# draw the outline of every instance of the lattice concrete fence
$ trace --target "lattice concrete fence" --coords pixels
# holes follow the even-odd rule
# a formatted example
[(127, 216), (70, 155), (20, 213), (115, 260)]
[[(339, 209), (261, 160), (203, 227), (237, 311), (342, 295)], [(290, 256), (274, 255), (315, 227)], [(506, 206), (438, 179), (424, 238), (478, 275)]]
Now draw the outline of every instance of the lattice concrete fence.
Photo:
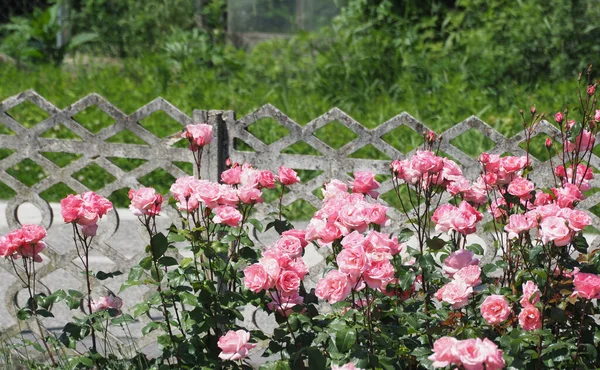
[[(56, 288), (57, 281), (70, 281), (68, 289), (83, 289), (83, 279), (68, 227), (56, 213), (58, 208), (47, 203), (38, 194), (61, 182), (77, 192), (90, 190), (72, 175), (93, 163), (114, 176), (115, 180), (96, 191), (106, 197), (118, 189), (141, 186), (139, 179), (157, 169), (162, 169), (176, 178), (187, 174), (173, 162), (194, 163), (188, 150), (172, 146), (181, 139), (175, 135), (160, 139), (138, 123), (158, 110), (164, 112), (183, 127), (192, 123), (207, 122), (213, 125), (216, 138), (203, 157), (203, 178), (217, 181), (228, 157), (237, 162), (249, 162), (257, 167), (276, 171), (281, 164), (300, 170), (322, 171), (317, 176), (306, 182), (292, 187), (282, 200), (286, 206), (302, 199), (318, 209), (321, 201), (314, 193), (326, 181), (334, 178), (350, 180), (349, 172), (367, 168), (379, 174), (389, 175), (389, 160), (351, 158), (351, 154), (370, 145), (392, 159), (404, 159), (413, 152), (403, 153), (381, 138), (401, 126), (420, 134), (429, 128), (405, 112), (372, 129), (367, 128), (339, 109), (334, 108), (302, 126), (270, 104), (238, 119), (234, 111), (194, 110), (191, 118), (161, 97), (127, 115), (98, 94), (91, 94), (63, 109), (58, 108), (33, 91), (27, 91), (3, 101), (0, 105), (0, 123), (15, 135), (0, 135), (0, 149), (10, 149), (15, 152), (0, 161), (0, 180), (14, 190), (17, 194), (5, 204), (5, 229), (13, 229), (29, 220), (19, 220), (19, 206), (30, 202), (41, 211), (41, 224), (49, 229), (48, 248), (37, 275), (48, 291)], [(139, 261), (145, 244), (142, 233), (137, 233), (135, 220), (117, 209), (103, 222), (94, 247), (95, 253), (105, 265), (91, 267), (96, 270), (102, 268), (126, 272)], [(524, 132), (507, 138), (476, 117), (470, 117), (441, 134), (443, 138), (441, 149), (461, 164), (471, 180), (479, 174), (479, 163), (452, 144), (452, 140), (471, 130), (477, 130), (495, 143), (492, 153), (521, 155), (525, 153), (519, 145), (525, 141)], [(9, 263), (3, 259), (0, 263), (0, 278), (5, 288), (0, 291), (0, 331), (12, 336), (21, 330), (14, 319), (22, 288)], [(48, 173), (48, 177), (29, 187), (9, 174), (7, 170), (26, 159), (34, 161)], [(356, 138), (339, 148), (333, 148), (315, 135), (318, 130), (336, 121), (356, 134)], [(265, 118), (272, 119), (290, 132), (285, 136), (268, 145), (249, 132), (248, 127)], [(114, 119), (115, 123), (94, 134), (75, 120), (74, 116), (91, 107), (96, 107)], [(29, 129), (10, 116), (10, 110), (27, 101), (47, 112), (48, 118)], [(47, 138), (41, 134), (61, 123), (82, 140)], [(127, 129), (143, 140), (147, 145), (113, 143), (106, 140)], [(62, 168), (41, 154), (48, 152), (76, 154), (80, 157)], [(299, 142), (308, 144), (322, 155), (302, 155), (281, 153), (287, 148)], [(147, 160), (144, 164), (128, 172), (115, 165), (108, 157)], [(70, 312), (58, 312), (57, 317), (43, 322), (49, 330), (58, 330), (70, 316)], [(557, 129), (547, 122), (541, 122), (534, 135), (557, 135)], [(257, 218), (267, 218), (275, 205), (265, 203), (258, 208)], [(392, 209), (393, 228), (401, 227), (406, 220), (399, 211)], [(161, 221), (164, 226), (177, 217), (177, 210), (165, 206), (166, 214)], [(534, 180), (539, 184), (550, 184), (550, 178), (539, 174), (551, 174), (547, 171), (534, 171)], [(582, 208), (590, 208), (600, 202), (600, 192), (582, 202)], [(116, 292), (123, 279), (97, 282)], [(389, 192), (393, 185), (389, 176), (381, 185), (381, 193)], [(241, 151), (236, 144), (240, 139), (254, 151)], [(139, 338), (140, 346), (151, 345), (152, 336)], [(600, 169), (600, 159), (592, 154), (590, 164)], [(532, 158), (534, 168), (548, 164)], [(144, 294), (145, 290), (131, 290), (126, 295)], [(591, 214), (595, 226), (600, 229), (600, 219)], [(492, 241), (485, 235), (480, 235), (486, 244)], [(592, 248), (599, 246), (600, 238), (595, 239)], [(137, 244), (131, 236), (140, 238)], [(37, 330), (33, 326), (24, 329)]]

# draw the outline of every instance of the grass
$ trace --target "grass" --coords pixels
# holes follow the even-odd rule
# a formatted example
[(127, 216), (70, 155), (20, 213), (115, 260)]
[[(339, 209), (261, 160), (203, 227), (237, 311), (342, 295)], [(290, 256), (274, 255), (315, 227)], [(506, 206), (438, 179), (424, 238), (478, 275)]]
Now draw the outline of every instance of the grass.
[[(88, 65), (63, 67), (37, 66), (25, 70), (9, 65), (0, 65), (0, 100), (32, 88), (61, 109), (90, 93), (98, 93), (128, 114), (161, 95), (191, 117), (193, 109), (231, 109), (240, 117), (267, 103), (273, 104), (298, 123), (303, 124), (328, 111), (334, 104), (367, 127), (372, 128), (405, 110), (437, 132), (441, 132), (472, 115), (476, 115), (506, 136), (511, 136), (521, 130), (519, 108), (526, 110), (535, 103), (538, 110), (551, 113), (573, 103), (570, 99), (574, 98), (573, 79), (569, 77), (562, 82), (544, 83), (534, 86), (503, 85), (493, 89), (479, 89), (460, 78), (449, 78), (439, 75), (436, 83), (417, 82), (409, 75), (401, 76), (394, 91), (352, 100), (339, 99), (346, 94), (355, 94), (350, 85), (335, 97), (321, 95), (319, 88), (310, 84), (302, 85), (305, 76), (299, 75), (280, 76), (282, 81), (257, 78), (244, 69), (228, 73), (213, 69), (199, 68), (178, 72), (157, 66), (155, 60), (125, 60), (121, 66)], [(475, 130), (471, 130), (451, 142), (470, 156), (475, 156), (493, 147), (493, 142)], [(179, 130), (180, 126), (164, 113), (156, 112), (139, 123), (159, 137), (165, 137)], [(421, 143), (420, 135), (405, 128), (399, 128), (383, 136), (383, 140), (403, 152), (408, 152)], [(316, 132), (316, 136), (337, 149), (354, 138), (356, 134), (335, 122)], [(97, 108), (90, 107), (73, 118), (91, 131), (96, 132), (113, 123), (113, 119)], [(263, 119), (249, 127), (249, 131), (266, 143), (271, 143), (288, 133), (272, 119)], [(47, 113), (29, 103), (20, 105), (7, 112), (26, 127), (31, 127), (48, 117)], [(30, 187), (46, 175), (33, 161), (23, 161), (7, 171)], [(91, 165), (78, 172), (75, 177), (92, 189), (98, 189), (113, 180), (109, 174)], [(144, 184), (157, 186), (162, 191), (167, 191), (172, 179), (159, 172), (141, 179)], [(356, 158), (390, 159), (373, 147), (368, 147), (351, 154)], [(76, 135), (63, 126), (57, 126), (42, 135), (48, 137), (79, 139)], [(64, 185), (41, 194), (48, 201), (58, 201), (71, 190)], [(144, 144), (141, 140), (128, 131), (108, 139), (112, 142)], [(286, 153), (309, 154), (320, 154), (306, 143), (299, 143), (286, 149)], [(113, 163), (128, 172), (143, 162), (109, 158)], [(61, 167), (76, 159), (66, 155), (47, 153), (47, 157)], [(111, 196), (118, 206), (125, 206), (127, 202), (126, 192), (121, 190)], [(0, 198), (7, 199), (15, 194), (6, 186), (0, 183)], [(292, 209), (303, 209), (308, 207), (296, 204)], [(183, 165), (184, 170), (190, 171), (191, 167)], [(1, 133), (10, 134), (5, 127)], [(2, 152), (0, 158), (10, 154)], [(498, 91), (508, 92), (499, 96)]]

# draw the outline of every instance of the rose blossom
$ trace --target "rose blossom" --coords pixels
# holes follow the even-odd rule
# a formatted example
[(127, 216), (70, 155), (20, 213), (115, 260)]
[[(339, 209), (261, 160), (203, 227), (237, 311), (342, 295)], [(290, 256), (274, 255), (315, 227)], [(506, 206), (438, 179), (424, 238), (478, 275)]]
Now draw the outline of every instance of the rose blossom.
[(508, 238), (510, 239), (517, 238), (520, 233), (531, 229), (537, 226), (536, 218), (531, 215), (514, 214), (509, 216), (509, 224), (504, 228), (508, 233)]
[(356, 193), (360, 193), (367, 194), (374, 198), (378, 198), (379, 193), (375, 190), (379, 188), (380, 184), (375, 179), (375, 174), (370, 171), (358, 171), (354, 173), (354, 180), (351, 185), (352, 192)]
[(520, 303), (523, 307), (536, 304), (540, 299), (540, 292), (536, 284), (532, 281), (528, 281), (522, 285), (523, 293), (521, 300), (520, 298)]
[(520, 198), (520, 199), (527, 200), (531, 198), (531, 192), (534, 190), (535, 186), (532, 182), (522, 177), (517, 177), (512, 180), (507, 189), (509, 193)]
[(223, 183), (231, 185), (235, 185), (239, 184), (241, 180), (242, 168), (241, 166), (235, 166), (221, 173), (221, 180)]
[(540, 234), (543, 243), (555, 242), (553, 243), (557, 246), (566, 246), (570, 242), (572, 237), (572, 233), (567, 226), (565, 218), (554, 216), (549, 216), (542, 221), (540, 225), (539, 236)]
[(221, 351), (219, 359), (235, 361), (247, 357), (248, 351), (256, 346), (256, 344), (248, 343), (250, 337), (250, 333), (244, 330), (239, 330), (235, 331), (231, 330), (224, 335), (220, 337), (217, 344)]
[(215, 224), (220, 224), (222, 223), (232, 227), (238, 227), (239, 223), (242, 218), (242, 214), (238, 210), (233, 207), (229, 206), (219, 206), (214, 209), (215, 215), (212, 220)]
[(469, 298), (473, 292), (473, 288), (464, 281), (462, 280), (454, 280), (440, 288), (435, 294), (435, 298), (439, 300), (451, 304), (452, 309), (458, 309), (463, 307), (467, 305), (469, 301)]
[(101, 297), (92, 301), (92, 312), (102, 311), (106, 310), (111, 309), (117, 310), (117, 315), (121, 315), (121, 308), (123, 303), (121, 298), (113, 295), (107, 295), (109, 296)]
[(273, 246), (278, 249), (292, 258), (300, 257), (302, 256), (303, 248), (300, 240), (293, 236), (287, 235), (282, 235)]
[(573, 282), (575, 289), (573, 294), (583, 298), (588, 299), (600, 298), (600, 276), (595, 275), (590, 273), (586, 273), (578, 272), (574, 277)]
[(302, 248), (304, 248), (308, 245), (308, 241), (306, 239), (306, 231), (304, 230), (293, 229), (285, 231), (281, 235), (283, 236), (292, 236), (296, 238), (300, 241)]
[(480, 308), (480, 311), (483, 317), (488, 323), (493, 325), (498, 324), (506, 320), (509, 316), (511, 312), (509, 304), (503, 295), (490, 295), (485, 299)]
[(385, 259), (383, 260), (375, 261), (369, 264), (366, 270), (363, 275), (364, 280), (369, 287), (375, 289), (379, 288), (387, 282), (393, 280), (395, 271), (393, 266), (389, 260)]
[(263, 290), (266, 290), (272, 287), (272, 280), (263, 267), (260, 263), (256, 263), (249, 266), (244, 269), (244, 283), (247, 288), (253, 292), (257, 293)]
[(499, 349), (497, 345), (493, 342), (486, 338), (484, 338), (482, 343), (485, 348), (487, 355), (485, 362), (486, 370), (499, 370), (503, 369), (506, 365), (503, 356), (503, 351)]
[(187, 125), (184, 132), (183, 131), (182, 137), (187, 139), (190, 143), (190, 148), (192, 151), (196, 151), (200, 148), (210, 143), (212, 138), (213, 129), (211, 125), (200, 123), (201, 124)]
[(330, 304), (332, 304), (344, 300), (350, 293), (352, 287), (347, 275), (337, 270), (331, 270), (318, 282), (315, 291), (316, 296), (321, 299), (328, 300)]
[(359, 277), (366, 269), (368, 260), (364, 250), (361, 246), (354, 246), (356, 247), (345, 248), (338, 254), (336, 259), (338, 266), (340, 272), (347, 274), (355, 278)]
[(435, 225), (435, 230), (438, 231), (448, 233), (452, 228), (453, 224), (453, 220), (455, 216), (456, 212), (456, 207), (450, 204), (444, 204), (437, 208), (434, 212), (431, 219)]
[(480, 260), (474, 257), (474, 252), (466, 249), (461, 249), (450, 254), (444, 261), (443, 269), (445, 273), (452, 277), (457, 272), (461, 269), (467, 266), (472, 265), (478, 265)]
[(455, 345), (455, 352), (461, 363), (463, 367), (467, 370), (478, 370), (483, 368), (483, 364), (487, 357), (487, 351), (481, 339), (477, 338), (478, 339), (468, 339), (460, 341)]
[(527, 331), (535, 330), (541, 328), (541, 323), (540, 312), (534, 305), (529, 305), (524, 307), (518, 317), (519, 323), (522, 328)]
[(476, 230), (476, 223), (480, 221), (483, 217), (482, 214), (473, 207), (466, 201), (462, 201), (458, 208), (458, 211), (452, 221), (453, 229), (462, 234), (465, 235), (474, 233)]
[(422, 174), (433, 174), (437, 175), (441, 171), (444, 166), (444, 162), (442, 158), (435, 155), (433, 152), (429, 151), (417, 150), (415, 154), (410, 158), (411, 167), (417, 171)]
[(275, 177), (272, 172), (267, 170), (264, 170), (259, 172), (258, 181), (261, 187), (271, 189), (275, 187)]
[(568, 221), (568, 227), (572, 230), (576, 232), (581, 231), (587, 226), (591, 225), (591, 217), (584, 211), (566, 208), (562, 208), (556, 215), (563, 218)]
[(462, 280), (470, 286), (474, 287), (481, 284), (480, 276), (482, 269), (477, 265), (472, 265), (461, 268), (458, 272), (454, 274), (454, 279), (458, 280)]
[(297, 174), (293, 169), (282, 166), (279, 169), (278, 174), (278, 178), (282, 185), (291, 185), (300, 182), (300, 179)]
[(455, 352), (455, 346), (459, 341), (455, 338), (446, 336), (438, 339), (434, 342), (433, 349), (433, 354), (427, 358), (433, 362), (432, 367), (437, 368), (446, 367), (453, 363), (457, 363), (459, 360)]
[(276, 288), (285, 296), (292, 295), (290, 294), (297, 293), (300, 286), (300, 279), (296, 273), (289, 270), (287, 270), (282, 272), (279, 276), (279, 278), (276, 283)]
[(141, 216), (145, 214), (151, 216), (155, 216), (159, 214), (162, 206), (163, 198), (161, 194), (157, 194), (155, 189), (149, 187), (145, 187), (137, 190), (130, 189), (128, 195), (131, 202), (129, 208), (135, 216)]

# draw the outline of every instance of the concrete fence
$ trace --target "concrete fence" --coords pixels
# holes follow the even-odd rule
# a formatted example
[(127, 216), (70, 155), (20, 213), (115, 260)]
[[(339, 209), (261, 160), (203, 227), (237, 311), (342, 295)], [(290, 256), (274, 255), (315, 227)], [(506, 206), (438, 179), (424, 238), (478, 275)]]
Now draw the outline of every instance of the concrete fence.
[[(26, 91), (3, 101), (0, 105), (0, 123), (9, 134), (0, 135), (0, 149), (10, 149), (13, 153), (0, 160), (0, 180), (17, 194), (4, 204), (4, 221), (0, 216), (0, 231), (5, 232), (19, 227), (20, 223), (39, 222), (49, 230), (48, 247), (37, 275), (48, 292), (60, 288), (83, 289), (84, 279), (68, 226), (63, 224), (56, 205), (49, 204), (39, 194), (61, 182), (78, 193), (90, 190), (73, 174), (91, 165), (98, 166), (115, 178), (96, 192), (107, 197), (119, 189), (142, 187), (139, 179), (159, 169), (176, 178), (187, 174), (175, 162), (194, 163), (189, 150), (173, 145), (182, 139), (177, 135), (161, 138), (144, 128), (139, 122), (155, 112), (162, 111), (183, 126), (203, 122), (213, 125), (215, 138), (203, 155), (202, 178), (217, 182), (228, 158), (235, 162), (248, 162), (259, 168), (276, 171), (281, 164), (299, 170), (313, 171), (318, 174), (308, 181), (291, 187), (283, 199), (284, 206), (303, 200), (317, 209), (321, 202), (315, 191), (332, 178), (349, 180), (353, 171), (368, 169), (382, 175), (388, 175), (381, 184), (381, 194), (393, 190), (389, 169), (390, 160), (357, 158), (352, 154), (367, 147), (374, 148), (389, 159), (404, 159), (414, 152), (404, 153), (382, 138), (408, 131), (420, 136), (428, 127), (407, 113), (402, 113), (371, 129), (362, 125), (343, 111), (334, 108), (302, 126), (268, 103), (252, 113), (237, 118), (234, 111), (208, 110), (194, 110), (191, 117), (164, 99), (158, 98), (128, 115), (97, 94), (91, 94), (63, 109), (56, 107), (34, 91)], [(134, 218), (117, 209), (102, 221), (94, 247), (97, 264), (91, 268), (124, 272), (124, 276), (95, 283), (116, 292), (130, 268), (138, 262), (144, 252), (145, 238)], [(474, 115), (443, 132), (440, 149), (462, 165), (466, 176), (472, 179), (478, 176), (480, 169), (477, 159), (463, 152), (453, 144), (453, 140), (471, 130), (476, 130), (494, 143), (491, 153), (522, 155), (526, 153), (520, 146), (526, 139), (524, 131), (508, 139)], [(24, 329), (36, 331), (36, 327), (19, 327), (15, 317), (22, 295), (22, 287), (9, 262), (2, 260), (0, 264), (0, 278), (3, 282), (0, 292), (0, 333), (13, 335)], [(45, 170), (47, 177), (29, 187), (9, 174), (9, 169), (25, 160), (33, 161)], [(49, 117), (29, 129), (10, 116), (10, 109), (28, 101), (47, 113)], [(91, 107), (96, 107), (115, 120), (113, 124), (93, 134), (73, 117)], [(272, 119), (289, 133), (273, 142), (265, 143), (251, 133), (248, 127), (264, 119)], [(315, 133), (331, 124), (353, 132), (356, 137), (337, 149)], [(42, 133), (61, 124), (80, 138), (76, 140), (43, 137)], [(44, 320), (47, 330), (58, 331), (72, 314), (57, 308), (56, 317)], [(127, 129), (146, 144), (115, 143), (106, 140)], [(107, 158), (145, 159), (143, 164), (128, 173)], [(78, 158), (61, 167), (41, 153), (74, 153)], [(536, 127), (534, 135), (555, 136), (560, 132), (546, 121)], [(547, 168), (542, 171), (533, 171), (533, 181), (543, 186), (551, 183), (551, 175)], [(312, 154), (287, 154), (286, 149), (301, 142), (313, 148)], [(401, 212), (393, 208), (388, 212), (393, 220), (392, 231), (402, 227), (406, 220)], [(276, 204), (264, 202), (257, 210), (257, 218), (268, 219)], [(179, 215), (174, 208), (166, 207), (161, 220), (163, 227)], [(581, 208), (588, 209), (600, 202), (600, 193), (595, 193), (582, 202)], [(137, 287), (127, 291), (128, 297), (145, 294), (144, 288)], [(589, 165), (600, 169), (600, 159), (592, 153)], [(151, 345), (152, 336), (139, 337), (140, 346)], [(549, 165), (532, 157), (533, 168)], [(36, 208), (39, 213), (38, 220), (29, 219), (31, 212)], [(485, 245), (492, 242), (489, 235), (479, 235)], [(133, 299), (126, 299), (124, 310), (136, 303)], [(600, 219), (592, 214), (593, 224), (600, 229)], [(311, 267), (318, 270), (321, 260), (315, 260)], [(600, 237), (592, 242), (592, 249), (600, 245)], [(243, 151), (238, 145), (240, 141), (246, 144)]]

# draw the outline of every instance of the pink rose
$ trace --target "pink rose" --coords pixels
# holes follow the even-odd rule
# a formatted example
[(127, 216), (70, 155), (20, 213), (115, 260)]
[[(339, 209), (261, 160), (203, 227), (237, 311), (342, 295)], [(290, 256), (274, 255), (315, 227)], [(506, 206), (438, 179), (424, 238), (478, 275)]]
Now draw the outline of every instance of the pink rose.
[(259, 172), (258, 181), (261, 187), (271, 189), (275, 187), (275, 177), (272, 172), (267, 170), (264, 170)]
[(366, 283), (370, 288), (377, 289), (394, 278), (395, 271), (393, 266), (389, 260), (385, 259), (371, 262), (364, 273), (363, 277)]
[(521, 300), (520, 298), (520, 303), (523, 307), (536, 304), (540, 299), (540, 292), (536, 284), (532, 281), (528, 281), (523, 284), (523, 294)]
[(61, 214), (63, 217), (65, 223), (75, 222), (79, 216), (84, 203), (83, 199), (79, 196), (74, 195), (70, 194), (65, 198), (60, 201), (61, 207)]
[(300, 182), (300, 179), (297, 174), (293, 169), (282, 166), (279, 169), (278, 174), (278, 178), (282, 185), (291, 185)]
[(501, 168), (507, 173), (514, 173), (523, 169), (529, 164), (526, 156), (520, 156), (522, 157), (511, 156), (501, 157)]
[(450, 254), (444, 261), (443, 269), (446, 274), (451, 277), (461, 269), (470, 265), (478, 265), (480, 260), (474, 257), (474, 252), (466, 249), (460, 249)]
[(221, 195), (220, 190), (219, 184), (205, 180), (199, 180), (192, 185), (195, 186), (194, 191), (194, 196), (207, 207), (213, 209), (219, 205), (218, 201)]
[(338, 254), (336, 259), (338, 266), (340, 272), (347, 274), (354, 278), (358, 277), (366, 270), (368, 261), (364, 250), (360, 245), (355, 247), (345, 248)]
[(465, 177), (461, 176), (460, 175), (457, 179), (449, 183), (446, 189), (451, 195), (455, 196), (457, 195), (465, 192), (470, 188), (471, 184)]
[(509, 222), (510, 223), (503, 228), (508, 232), (508, 238), (512, 239), (518, 237), (521, 232), (527, 231), (537, 226), (536, 218), (531, 215), (514, 214), (510, 215)]
[(367, 194), (376, 199), (380, 194), (374, 190), (379, 188), (380, 184), (375, 179), (375, 174), (370, 171), (358, 171), (354, 173), (354, 180), (351, 185), (352, 192), (356, 193), (360, 193)]
[(505, 368), (506, 364), (503, 358), (503, 351), (499, 349), (497, 345), (485, 337), (482, 342), (482, 343), (485, 348), (487, 355), (485, 362), (485, 366), (486, 370), (500, 370)]
[(527, 331), (535, 330), (541, 328), (541, 319), (539, 310), (533, 305), (529, 305), (524, 307), (518, 317), (519, 323), (522, 328)]
[(214, 209), (215, 215), (212, 220), (215, 224), (220, 224), (222, 223), (232, 227), (238, 227), (239, 223), (242, 218), (242, 214), (238, 210), (233, 207), (229, 206), (219, 206)]
[(235, 207), (239, 201), (237, 190), (230, 185), (224, 184), (218, 184), (219, 194), (217, 201), (218, 205), (227, 205)]
[(490, 295), (485, 299), (480, 308), (482, 316), (489, 324), (494, 325), (498, 324), (506, 320), (510, 316), (511, 310), (508, 302), (503, 295)]
[(265, 270), (263, 266), (259, 263), (253, 264), (244, 269), (244, 283), (247, 288), (253, 292), (258, 293), (263, 290), (267, 290), (272, 287), (272, 281), (270, 277)]
[(282, 252), (286, 254), (291, 258), (302, 257), (303, 248), (300, 240), (293, 236), (287, 235), (282, 235), (273, 246), (278, 249)]
[(363, 209), (363, 214), (369, 224), (373, 224), (377, 225), (386, 226), (391, 222), (387, 216), (388, 207), (385, 206), (379, 203), (375, 203), (371, 204)]
[(470, 265), (465, 267), (464, 267), (454, 274), (454, 279), (463, 281), (470, 286), (474, 287), (482, 283), (480, 277), (482, 270), (478, 265)]
[(159, 214), (162, 206), (163, 198), (161, 194), (157, 194), (155, 189), (148, 187), (147, 187), (136, 190), (130, 189), (128, 194), (131, 204), (129, 207), (133, 214), (138, 217), (146, 214), (150, 216), (155, 216)]
[(288, 263), (287, 268), (290, 271), (294, 272), (302, 280), (308, 272), (308, 269), (305, 262), (300, 258), (297, 258), (292, 260)]
[(123, 305), (122, 299), (116, 296), (112, 295), (107, 296), (101, 297), (96, 300), (92, 300), (92, 312), (103, 311), (110, 309), (113, 309), (117, 311), (117, 315), (121, 314), (122, 303)]
[(451, 364), (457, 364), (460, 360), (456, 354), (456, 350), (455, 349), (456, 345), (459, 341), (455, 338), (446, 336), (447, 337), (442, 337), (436, 340), (433, 345), (433, 354), (427, 358), (433, 362), (432, 366), (435, 368), (447, 367)]
[(539, 234), (543, 243), (547, 243), (552, 242), (557, 246), (566, 246), (571, 241), (572, 237), (572, 231), (568, 228), (566, 224), (567, 222), (564, 218), (555, 216), (550, 216), (541, 221), (540, 227)]
[(600, 110), (596, 110), (595, 113), (594, 118), (596, 122), (600, 122)]
[(568, 183), (564, 184), (562, 188), (551, 188), (556, 198), (556, 202), (559, 207), (564, 208), (566, 207), (571, 208), (573, 207), (573, 202), (584, 200), (584, 196), (576, 185)]
[(460, 341), (455, 345), (455, 352), (465, 370), (479, 370), (483, 369), (483, 364), (487, 357), (487, 349), (482, 340), (478, 338), (476, 339), (468, 339)]
[(444, 162), (442, 158), (435, 155), (433, 152), (429, 151), (417, 150), (415, 154), (410, 158), (411, 167), (417, 171), (422, 174), (437, 174), (441, 171), (444, 166)]
[(441, 232), (449, 232), (453, 227), (453, 220), (457, 213), (457, 207), (450, 204), (444, 204), (437, 208), (434, 212), (432, 216), (432, 220), (435, 225), (435, 230)]
[(34, 244), (39, 242), (47, 236), (47, 232), (45, 228), (39, 225), (35, 224), (23, 224), (20, 230), (21, 234), (20, 237), (24, 243), (29, 244)]
[(221, 173), (221, 181), (226, 184), (231, 185), (235, 185), (239, 184), (241, 180), (242, 168), (241, 166), (235, 166)]
[(296, 273), (289, 270), (287, 270), (282, 272), (279, 276), (279, 278), (276, 283), (276, 288), (286, 296), (290, 295), (294, 293), (297, 293), (300, 286), (300, 279)]
[(262, 203), (263, 201), (262, 194), (261, 190), (254, 187), (248, 186), (243, 186), (237, 189), (237, 194), (240, 201), (246, 204)]
[(501, 159), (499, 155), (486, 153), (485, 152), (480, 155), (479, 160), (482, 164), (484, 168), (487, 173), (497, 173), (500, 169)]
[(435, 298), (439, 300), (450, 304), (453, 309), (458, 309), (463, 307), (467, 305), (470, 297), (473, 292), (473, 288), (464, 281), (462, 280), (454, 280), (449, 283), (445, 285), (441, 288), (434, 294)]
[(509, 193), (520, 198), (520, 199), (527, 200), (531, 198), (531, 192), (535, 189), (534, 183), (522, 177), (517, 177), (512, 180), (507, 189)]
[(581, 231), (592, 223), (591, 217), (584, 211), (566, 208), (562, 208), (558, 213), (557, 216), (565, 218), (568, 222), (568, 227), (572, 230), (576, 232)]
[(196, 193), (196, 187), (200, 180), (198, 180), (192, 176), (186, 176), (177, 179), (170, 189), (171, 194), (177, 201), (177, 206), (179, 210), (185, 210), (191, 212), (198, 208), (199, 204), (198, 200), (195, 196), (191, 196)]
[(283, 236), (292, 236), (296, 238), (300, 241), (302, 248), (304, 248), (308, 245), (308, 241), (306, 239), (306, 231), (304, 230), (293, 229), (285, 231), (281, 235)]
[(467, 202), (463, 200), (459, 206), (458, 211), (452, 221), (453, 229), (462, 234), (465, 235), (474, 233), (476, 230), (476, 223), (483, 219), (482, 214), (473, 207)]
[(342, 301), (349, 295), (352, 287), (347, 275), (337, 270), (331, 270), (318, 282), (315, 291), (316, 296), (321, 299), (328, 300), (331, 305), (337, 302)]
[(244, 330), (239, 330), (235, 331), (229, 330), (224, 336), (220, 337), (217, 344), (221, 351), (219, 358), (226, 360), (235, 361), (247, 357), (248, 351), (256, 346), (256, 344), (248, 343), (250, 337), (250, 333)]
[(213, 129), (211, 125), (201, 123), (199, 124), (187, 125), (184, 132), (183, 131), (182, 137), (187, 139), (190, 143), (190, 148), (192, 151), (196, 151), (200, 148), (210, 143), (212, 138)]
[(563, 112), (557, 112), (554, 117), (556, 122), (560, 124), (563, 122), (564, 118), (563, 114), (561, 113)]
[(583, 273), (579, 272), (574, 277), (573, 282), (575, 289), (573, 294), (586, 299), (600, 298), (600, 276), (588, 273)]

